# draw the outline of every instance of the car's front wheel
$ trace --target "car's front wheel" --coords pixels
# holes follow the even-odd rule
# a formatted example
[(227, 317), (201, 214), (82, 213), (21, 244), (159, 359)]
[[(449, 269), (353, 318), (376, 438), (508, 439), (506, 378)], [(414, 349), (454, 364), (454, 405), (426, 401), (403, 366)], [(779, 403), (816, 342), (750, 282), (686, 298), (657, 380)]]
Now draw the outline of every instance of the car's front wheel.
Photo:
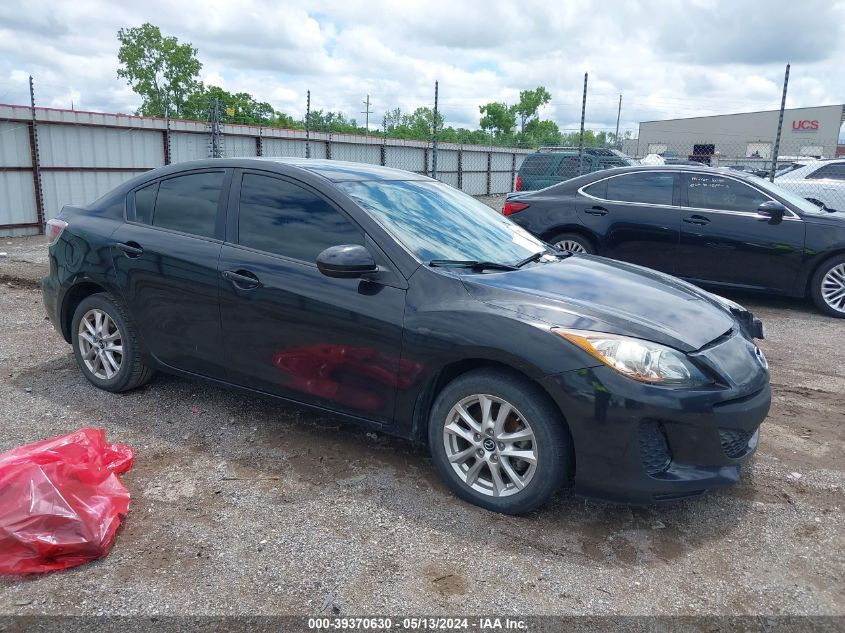
[(77, 363), (87, 379), (98, 388), (113, 392), (121, 392), (137, 388), (150, 380), (154, 372), (144, 364), (141, 358), (133, 325), (122, 307), (104, 292), (84, 298), (76, 309), (72, 318), (72, 343)]
[(548, 397), (533, 383), (518, 374), (500, 370), (479, 370), (462, 375), (447, 385), (438, 396), (432, 408), (429, 424), (429, 446), (435, 463), (441, 475), (456, 494), (465, 500), (490, 510), (507, 514), (521, 514), (534, 509), (546, 502), (558, 489), (569, 473), (572, 459), (569, 435), (562, 417)]
[(841, 255), (832, 258), (823, 263), (815, 273), (811, 281), (811, 295), (818, 308), (829, 315), (839, 318), (845, 318), (845, 255)]
[(548, 242), (562, 250), (565, 250), (573, 253), (594, 254), (596, 250), (592, 243), (588, 238), (576, 233), (563, 233), (553, 238)]

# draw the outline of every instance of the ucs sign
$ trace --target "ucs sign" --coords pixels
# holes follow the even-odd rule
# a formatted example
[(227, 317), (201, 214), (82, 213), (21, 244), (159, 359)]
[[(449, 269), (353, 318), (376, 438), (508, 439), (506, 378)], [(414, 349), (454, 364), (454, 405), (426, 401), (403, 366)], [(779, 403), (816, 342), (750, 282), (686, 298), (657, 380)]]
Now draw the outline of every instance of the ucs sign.
[(818, 120), (792, 120), (792, 130), (798, 132), (810, 132), (815, 131), (819, 129), (819, 124)]

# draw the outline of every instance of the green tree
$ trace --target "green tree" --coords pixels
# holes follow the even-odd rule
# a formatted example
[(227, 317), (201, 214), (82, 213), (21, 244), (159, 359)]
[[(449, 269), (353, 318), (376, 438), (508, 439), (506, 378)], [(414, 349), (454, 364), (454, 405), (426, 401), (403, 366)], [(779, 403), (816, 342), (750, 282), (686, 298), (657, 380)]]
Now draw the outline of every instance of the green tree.
[(520, 136), (522, 143), (526, 144), (532, 147), (537, 147), (545, 145), (560, 145), (562, 142), (562, 135), (557, 125), (554, 121), (546, 120), (533, 119), (525, 125), (524, 131)]
[(270, 125), (277, 114), (269, 103), (257, 101), (252, 95), (243, 92), (233, 94), (217, 86), (200, 86), (188, 98), (184, 106), (182, 116), (189, 119), (200, 120), (207, 120), (212, 103), (217, 100), (221, 121), (227, 123), (238, 123), (252, 125)]
[(139, 27), (120, 29), (117, 34), (120, 45), (118, 56), (120, 66), (117, 72), (118, 77), (125, 79), (131, 88), (142, 97), (142, 104), (137, 113), (149, 116), (182, 116), (185, 104), (191, 95), (201, 87), (198, 77), (202, 65), (197, 58), (197, 50), (189, 43), (180, 44), (176, 37), (162, 35), (159, 27), (145, 23)]
[(520, 92), (520, 96), (519, 103), (512, 107), (514, 114), (518, 116), (520, 120), (520, 132), (525, 133), (526, 122), (537, 118), (539, 108), (551, 101), (551, 95), (542, 85), (532, 90), (525, 90)]
[(481, 129), (492, 133), (497, 137), (507, 137), (511, 135), (516, 124), (515, 112), (505, 104), (493, 102), (479, 107), (481, 115), (480, 124)]

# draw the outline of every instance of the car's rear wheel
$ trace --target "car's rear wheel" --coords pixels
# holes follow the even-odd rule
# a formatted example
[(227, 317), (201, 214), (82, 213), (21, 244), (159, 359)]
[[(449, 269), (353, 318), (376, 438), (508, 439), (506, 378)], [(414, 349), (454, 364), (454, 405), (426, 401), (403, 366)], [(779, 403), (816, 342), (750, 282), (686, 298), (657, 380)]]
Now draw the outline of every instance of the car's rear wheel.
[(563, 233), (552, 238), (549, 242), (558, 248), (564, 250), (577, 254), (595, 254), (595, 248), (589, 239), (577, 233)]
[(845, 255), (841, 255), (832, 258), (823, 263), (815, 273), (811, 281), (811, 295), (818, 308), (827, 314), (839, 318), (845, 318)]
[(435, 463), (441, 475), (456, 494), (463, 499), (490, 510), (508, 514), (521, 514), (534, 509), (546, 502), (559, 488), (570, 470), (571, 454), (569, 435), (559, 411), (535, 384), (517, 374), (499, 370), (479, 370), (462, 375), (447, 385), (438, 396), (432, 409), (429, 424), (429, 445)]
[(72, 318), (72, 342), (76, 360), (85, 377), (98, 388), (113, 392), (121, 392), (137, 388), (150, 380), (155, 372), (143, 363), (138, 346), (135, 331), (128, 316), (122, 307), (104, 292), (89, 296), (80, 302)]

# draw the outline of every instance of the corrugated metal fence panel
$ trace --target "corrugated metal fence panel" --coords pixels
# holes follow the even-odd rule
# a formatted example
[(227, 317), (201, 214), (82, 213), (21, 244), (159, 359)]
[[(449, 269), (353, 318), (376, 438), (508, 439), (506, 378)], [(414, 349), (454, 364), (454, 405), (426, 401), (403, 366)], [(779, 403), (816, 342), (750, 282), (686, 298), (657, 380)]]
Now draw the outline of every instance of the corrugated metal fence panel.
[(14, 171), (4, 172), (0, 171), (0, 224), (12, 224), (31, 223), (37, 221), (37, 213), (35, 199), (35, 191), (33, 181), (33, 175), (31, 171)]
[(471, 195), (484, 195), (486, 192), (486, 183), (487, 181), (485, 173), (464, 173), (462, 179), (463, 186), (462, 190)]
[(208, 158), (208, 151), (209, 139), (207, 135), (202, 134), (171, 132), (170, 136), (171, 152), (171, 161), (174, 163)]
[(491, 194), (507, 193), (513, 190), (511, 174), (510, 172), (494, 172), (491, 176)]
[(42, 167), (87, 167), (153, 168), (164, 165), (163, 134), (159, 131), (153, 130), (113, 129), (70, 125), (40, 124), (38, 128), (39, 147)]
[(458, 151), (454, 150), (448, 150), (438, 149), (438, 171), (457, 171), (458, 167)]
[(29, 129), (27, 123), (17, 122), (0, 122), (0, 166), (9, 167), (27, 167), (32, 165), (29, 137)]
[(423, 148), (404, 146), (392, 146), (388, 145), (386, 148), (386, 166), (402, 169), (415, 172), (422, 172), (426, 170), (425, 151)]
[(253, 157), (257, 155), (256, 137), (234, 136), (224, 136), (225, 157)]
[(144, 173), (144, 169), (137, 172), (74, 172), (70, 171), (42, 172), (42, 178), (44, 197), (45, 219), (54, 218), (65, 204), (87, 204), (95, 200), (123, 182), (140, 174)]
[[(265, 138), (263, 141), (263, 155), (269, 157), (305, 157), (306, 153), (306, 145), (305, 141), (295, 139), (273, 138)], [(314, 144), (312, 143), (312, 150)]]
[(468, 150), (464, 150), (463, 155), (463, 171), (486, 171), (487, 167), (487, 151)]
[(458, 184), (458, 176), (457, 172), (449, 172), (443, 173), (438, 171), (437, 179), (442, 182), (451, 186), (457, 188)]
[(381, 147), (377, 145), (363, 145), (347, 143), (332, 143), (331, 149), (332, 155), (332, 159), (339, 160), (375, 164), (380, 164), (381, 160)]
[(491, 167), (493, 171), (511, 171), (513, 159), (513, 154), (507, 153), (494, 152), (491, 156)]

